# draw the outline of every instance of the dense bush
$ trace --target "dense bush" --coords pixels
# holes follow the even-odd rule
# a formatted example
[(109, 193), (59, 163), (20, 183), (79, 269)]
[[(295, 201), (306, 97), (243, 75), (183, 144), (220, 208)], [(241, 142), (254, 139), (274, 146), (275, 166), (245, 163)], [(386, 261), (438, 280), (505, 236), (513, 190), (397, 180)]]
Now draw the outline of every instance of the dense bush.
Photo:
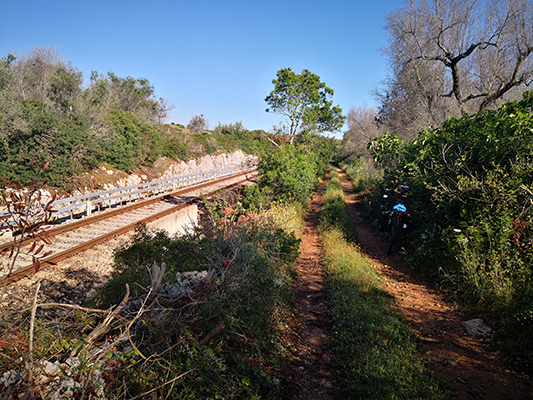
[(23, 166), (31, 164), (31, 160), (35, 160), (39, 157), (50, 162), (50, 167), (41, 179), (46, 180), (49, 185), (61, 186), (68, 178), (96, 165), (95, 149), (97, 148), (96, 144), (89, 134), (87, 125), (83, 120), (60, 117), (46, 111), (43, 103), (33, 100), (23, 101), (24, 116), (28, 129), (15, 132), (4, 140), (3, 150), (0, 154), (0, 170), (4, 177), (10, 177), (24, 183), (31, 182), (31, 170)]
[(100, 160), (108, 163), (121, 170), (130, 170), (134, 168), (138, 165), (150, 165), (158, 159), (163, 153), (163, 138), (161, 133), (153, 127), (140, 121), (136, 116), (131, 113), (119, 110), (110, 110), (108, 114), (108, 121), (111, 126), (114, 134), (112, 140), (103, 144)]
[(326, 174), (328, 163), (332, 161), (334, 141), (314, 135), (309, 136), (299, 138), (297, 143), (280, 147), (275, 151), (265, 154), (260, 161), (259, 168), (261, 175), (260, 187), (267, 187), (272, 191), (275, 198), (283, 200), (289, 200), (293, 199), (303, 204), (307, 204), (310, 195), (317, 187), (321, 178)]
[[(449, 118), (441, 127), (422, 131), (418, 138), (401, 149), (396, 168), (386, 176), (385, 181), (388, 185), (403, 183), (411, 186), (413, 195), (408, 207), (417, 222), (417, 228), (411, 237), (410, 258), (421, 269), (449, 283), (448, 287), (474, 312), (482, 312), (498, 330), (521, 342), (521, 351), (526, 351), (533, 357), (533, 348), (530, 341), (520, 340), (517, 335), (523, 338), (533, 333), (533, 293), (532, 284), (533, 238), (533, 208), (530, 201), (533, 191), (533, 96), (530, 91), (518, 102), (509, 102), (497, 110), (488, 110), (461, 118)], [(370, 201), (377, 205), (377, 197)]]
[(261, 174), (261, 186), (265, 186), (272, 189), (276, 198), (281, 199), (293, 199), (305, 204), (307, 203), (310, 195), (318, 184), (317, 175), (317, 169), (313, 159), (305, 154), (302, 147), (298, 145), (286, 145), (276, 151), (264, 156), (261, 160), (259, 166), (259, 170)]

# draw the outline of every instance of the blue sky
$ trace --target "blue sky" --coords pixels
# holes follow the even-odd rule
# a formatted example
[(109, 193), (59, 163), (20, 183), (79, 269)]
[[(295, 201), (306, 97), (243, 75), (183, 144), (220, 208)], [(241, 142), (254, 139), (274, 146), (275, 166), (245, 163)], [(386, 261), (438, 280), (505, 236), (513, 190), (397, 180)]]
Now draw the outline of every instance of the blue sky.
[(92, 70), (104, 74), (111, 72), (123, 77), (146, 78), (154, 85), (156, 94), (175, 106), (168, 121), (186, 125), (192, 116), (204, 113), (213, 129), (219, 122), (225, 124), (241, 121), (246, 128), (268, 130), (282, 120), (281, 116), (265, 112), (266, 106), (264, 99), (273, 88), (272, 81), (279, 69), (289, 67), (298, 73), (305, 68), (320, 76), (322, 81), (335, 91), (334, 104), (340, 105), (346, 114), (352, 106), (375, 105), (371, 92), (386, 76), (386, 61), (379, 48), (385, 45), (384, 18), (387, 13), (403, 5), (403, 0), (352, 1), (276, 0), (263, 1), (245, 0), (174, 0), (126, 1), (36, 0), (18, 1), (0, 0), (0, 57), (12, 52), (25, 53), (36, 47), (55, 47), (60, 55), (82, 71), (87, 82)]

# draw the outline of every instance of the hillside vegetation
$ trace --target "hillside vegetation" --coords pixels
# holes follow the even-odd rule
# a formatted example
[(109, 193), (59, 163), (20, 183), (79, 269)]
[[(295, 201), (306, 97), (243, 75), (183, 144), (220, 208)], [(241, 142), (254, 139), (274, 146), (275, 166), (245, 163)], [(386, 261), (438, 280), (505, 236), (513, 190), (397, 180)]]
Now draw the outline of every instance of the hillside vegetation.
[(29, 54), (16, 57), (10, 54), (0, 60), (0, 177), (13, 179), (23, 184), (30, 182), (34, 175), (39, 160), (49, 161), (49, 169), (39, 171), (39, 179), (67, 191), (78, 187), (81, 173), (92, 169), (104, 162), (124, 171), (132, 171), (141, 166), (150, 166), (161, 157), (183, 160), (217, 152), (230, 152), (240, 149), (248, 154), (259, 154), (266, 145), (265, 133), (261, 131), (250, 132), (239, 122), (228, 124), (218, 124), (213, 131), (207, 131), (205, 124), (191, 123), (187, 128), (181, 125), (163, 123), (171, 107), (163, 100), (156, 97), (154, 87), (145, 78), (120, 77), (110, 72), (105, 76), (93, 72), (87, 86), (83, 85), (83, 74), (52, 50), (36, 48)]
[[(289, 354), (281, 341), (292, 307), (293, 264), (298, 255), (306, 201), (317, 187), (334, 153), (333, 140), (317, 136), (310, 136), (272, 152), (259, 166), (262, 175), (270, 177), (251, 187), (222, 194), (214, 199), (204, 199), (202, 217), (198, 226), (179, 237), (141, 226), (132, 238), (115, 252), (115, 276), (93, 300), (92, 308), (74, 308), (59, 319), (53, 316), (63, 308), (59, 304), (51, 314), (36, 306), (30, 319), (23, 310), (11, 308), (7, 297), (0, 310), (2, 354), (0, 358), (1, 373), (11, 394), (39, 398), (51, 398), (61, 392), (82, 398), (134, 398), (157, 399), (168, 397), (190, 399), (240, 398), (279, 398), (281, 391), (281, 368)], [(53, 372), (63, 368), (68, 372), (64, 377)], [(297, 174), (298, 179), (285, 179), (289, 174)]]

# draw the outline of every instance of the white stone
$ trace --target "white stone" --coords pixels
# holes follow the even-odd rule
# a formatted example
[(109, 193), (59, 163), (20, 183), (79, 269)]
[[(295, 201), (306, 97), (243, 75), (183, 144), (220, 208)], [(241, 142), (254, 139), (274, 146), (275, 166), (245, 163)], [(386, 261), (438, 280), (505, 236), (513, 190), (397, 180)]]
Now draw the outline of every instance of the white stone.
[(466, 329), (468, 334), (473, 336), (478, 335), (482, 335), (484, 336), (489, 335), (492, 333), (492, 329), (486, 325), (484, 323), (482, 319), (476, 318), (478, 319), (474, 319), (467, 321), (462, 322), (463, 325)]
[(60, 374), (61, 370), (60, 366), (56, 363), (52, 363), (48, 361), (45, 361), (43, 362), (44, 366), (44, 373), (50, 375), (55, 375), (53, 376)]

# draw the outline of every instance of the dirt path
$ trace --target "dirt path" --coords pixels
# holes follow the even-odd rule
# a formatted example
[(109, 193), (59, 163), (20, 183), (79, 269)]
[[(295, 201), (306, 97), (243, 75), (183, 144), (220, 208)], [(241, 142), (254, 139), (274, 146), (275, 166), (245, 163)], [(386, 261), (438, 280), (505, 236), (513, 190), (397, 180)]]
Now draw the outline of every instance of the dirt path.
[(328, 315), (325, 304), (325, 290), (323, 282), (322, 267), (320, 260), (321, 250), (317, 228), (318, 223), (317, 219), (321, 201), (319, 195), (311, 203), (308, 210), (301, 247), (302, 252), (296, 268), (297, 276), (295, 287), (296, 291), (296, 307), (288, 329), (286, 333), (285, 341), (292, 357), (291, 362), (286, 373), (285, 389), (282, 395), (282, 399), (316, 400), (325, 400), (332, 399), (330, 391), (334, 388), (334, 380), (335, 372), (331, 364), (333, 355), (329, 342), (331, 335), (331, 320)]
[[(405, 265), (397, 255), (385, 256), (386, 246), (362, 217), (357, 202), (353, 199), (352, 186), (342, 171), (338, 170), (346, 196), (347, 206), (355, 226), (359, 242), (375, 267), (385, 277), (385, 287), (394, 297), (397, 308), (420, 338), (422, 354), (429, 368), (448, 386), (452, 399), (533, 399), (533, 388), (528, 376), (515, 373), (506, 366), (499, 354), (489, 351), (481, 338), (469, 336), (464, 328), (460, 317), (439, 295), (428, 288), (409, 266)], [(302, 254), (297, 269), (297, 306), (286, 336), (293, 359), (286, 373), (284, 399), (332, 399), (331, 390), (335, 385), (335, 372), (331, 365), (333, 354), (329, 342), (331, 322), (324, 306), (325, 291), (323, 285), (317, 227), (317, 217), (320, 201), (319, 196), (310, 206), (304, 235), (302, 239)]]

